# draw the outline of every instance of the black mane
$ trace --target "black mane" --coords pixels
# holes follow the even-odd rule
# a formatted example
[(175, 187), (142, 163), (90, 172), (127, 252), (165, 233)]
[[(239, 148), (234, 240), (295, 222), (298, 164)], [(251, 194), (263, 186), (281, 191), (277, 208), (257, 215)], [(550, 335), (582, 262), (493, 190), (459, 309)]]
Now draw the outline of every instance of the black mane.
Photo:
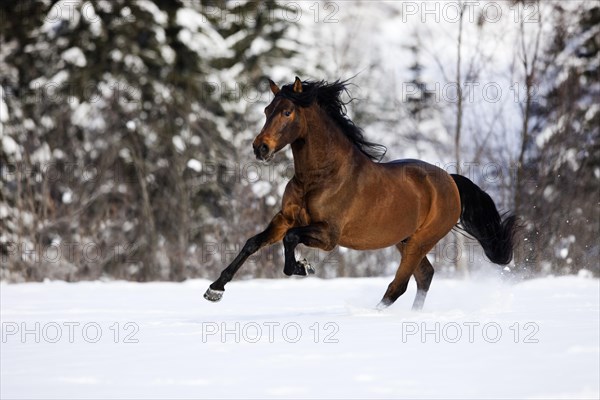
[(383, 158), (387, 150), (385, 146), (365, 140), (362, 129), (355, 125), (348, 117), (346, 113), (346, 103), (343, 102), (340, 97), (343, 92), (349, 93), (347, 88), (348, 80), (343, 81), (337, 80), (331, 84), (324, 81), (302, 81), (302, 93), (297, 93), (293, 91), (293, 84), (289, 84), (282, 87), (277, 96), (282, 96), (292, 101), (297, 105), (304, 107), (308, 107), (315, 101), (319, 104), (340, 128), (345, 135), (355, 146), (372, 160), (379, 161)]

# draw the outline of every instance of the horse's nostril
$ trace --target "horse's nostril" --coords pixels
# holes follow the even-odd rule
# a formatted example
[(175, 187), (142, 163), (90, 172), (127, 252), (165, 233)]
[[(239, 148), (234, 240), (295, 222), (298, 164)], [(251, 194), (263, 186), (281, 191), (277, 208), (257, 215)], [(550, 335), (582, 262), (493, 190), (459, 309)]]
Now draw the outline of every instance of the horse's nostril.
[(265, 144), (261, 144), (259, 147), (259, 154), (261, 157), (265, 157), (269, 152), (269, 147)]
[(269, 153), (270, 151), (269, 146), (264, 143), (254, 147), (254, 152), (257, 158), (260, 159), (265, 159)]

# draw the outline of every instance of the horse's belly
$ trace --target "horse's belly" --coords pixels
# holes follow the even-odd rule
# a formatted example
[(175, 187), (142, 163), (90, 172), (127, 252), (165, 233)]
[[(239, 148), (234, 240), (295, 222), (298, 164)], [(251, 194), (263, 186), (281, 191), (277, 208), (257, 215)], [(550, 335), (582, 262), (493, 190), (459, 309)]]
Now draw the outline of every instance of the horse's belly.
[(403, 214), (393, 212), (383, 215), (376, 215), (373, 213), (364, 213), (353, 221), (349, 221), (342, 230), (339, 241), (341, 246), (359, 250), (368, 250), (384, 248), (395, 245), (411, 236), (418, 227), (418, 221), (417, 214)]
[(365, 235), (364, 237), (352, 238), (351, 237), (343, 238), (339, 241), (339, 246), (345, 247), (356, 250), (373, 250), (380, 249), (392, 246), (402, 241), (403, 239), (398, 240), (390, 237), (384, 238), (377, 236), (370, 237)]

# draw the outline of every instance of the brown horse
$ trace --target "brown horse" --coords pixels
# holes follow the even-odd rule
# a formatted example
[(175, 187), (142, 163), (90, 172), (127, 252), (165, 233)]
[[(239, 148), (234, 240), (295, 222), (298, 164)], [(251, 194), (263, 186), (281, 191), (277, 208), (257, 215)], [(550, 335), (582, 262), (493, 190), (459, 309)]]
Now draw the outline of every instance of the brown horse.
[(315, 272), (309, 264), (296, 260), (294, 251), (299, 243), (331, 252), (337, 245), (360, 250), (375, 249), (396, 246), (401, 254), (401, 263), (380, 304), (387, 307), (406, 291), (411, 274), (415, 278), (418, 288), (412, 309), (421, 309), (435, 271), (425, 255), (461, 220), (464, 230), (479, 241), (490, 261), (506, 265), (512, 258), (516, 217), (510, 216), (502, 220), (492, 199), (469, 179), (459, 175), (450, 175), (436, 166), (417, 160), (399, 160), (386, 163), (376, 162), (382, 155), (381, 146), (366, 141), (361, 131), (346, 115), (340, 96), (346, 89), (346, 81), (332, 83), (303, 81), (296, 77), (295, 82), (280, 88), (269, 80), (274, 99), (265, 109), (266, 123), (252, 144), (258, 160), (270, 161), (275, 153), (290, 144), (293, 152), (295, 174), (286, 186), (281, 208), (264, 231), (248, 240), (239, 254), (203, 295), (209, 301), (221, 300), (225, 287), (247, 258), (264, 246), (283, 240), (285, 255), (284, 274), (306, 275)]

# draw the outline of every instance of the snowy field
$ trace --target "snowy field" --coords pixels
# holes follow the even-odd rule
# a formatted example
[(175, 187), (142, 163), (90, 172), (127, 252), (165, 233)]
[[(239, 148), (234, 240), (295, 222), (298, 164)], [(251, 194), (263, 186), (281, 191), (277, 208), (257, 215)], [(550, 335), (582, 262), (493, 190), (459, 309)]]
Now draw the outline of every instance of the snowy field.
[(412, 283), (407, 294), (389, 309), (379, 312), (374, 309), (389, 281), (385, 278), (320, 280), (315, 278), (231, 282), (221, 303), (213, 304), (201, 298), (209, 282), (200, 280), (177, 283), (92, 282), (72, 284), (57, 282), (38, 284), (0, 285), (2, 332), (1, 355), (1, 398), (15, 398), (374, 398), (599, 398), (599, 323), (599, 280), (580, 277), (542, 278), (511, 285), (493, 280), (465, 281), (435, 279), (423, 313), (410, 312), (415, 289)]

